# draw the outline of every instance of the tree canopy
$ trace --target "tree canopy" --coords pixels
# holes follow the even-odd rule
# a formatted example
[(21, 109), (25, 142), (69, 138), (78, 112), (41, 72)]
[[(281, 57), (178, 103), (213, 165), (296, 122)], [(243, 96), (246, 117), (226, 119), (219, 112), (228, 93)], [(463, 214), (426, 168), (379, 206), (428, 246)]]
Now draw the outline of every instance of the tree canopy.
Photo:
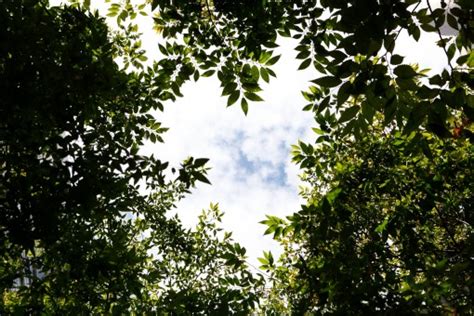
[(279, 281), (277, 288), (288, 297), (292, 310), (297, 314), (307, 311), (323, 313), (388, 313), (409, 311), (416, 314), (452, 312), (467, 314), (472, 311), (472, 215), (474, 198), (472, 181), (473, 145), (464, 139), (444, 141), (426, 133), (424, 141), (431, 153), (428, 157), (416, 143), (423, 138), (412, 135), (409, 140), (400, 133), (383, 135), (374, 131), (357, 142), (336, 140), (322, 142), (309, 151), (305, 144), (295, 150), (294, 159), (303, 169), (303, 176), (309, 188), (301, 193), (309, 202), (287, 220), (270, 217), (265, 220), (268, 230), (286, 249), (279, 264), (269, 262), (268, 257), (262, 261), (275, 275)]
[[(106, 15), (117, 24), (112, 33), (98, 14), (87, 11), (91, 1), (70, 1), (72, 6), (48, 7), (47, 1), (24, 0), (20, 4), (7, 0), (0, 11), (0, 65), (2, 168), (0, 190), (1, 215), (0, 274), (3, 296), (2, 313), (37, 313), (42, 312), (196, 314), (247, 314), (253, 311), (271, 314), (473, 313), (473, 145), (473, 5), (470, 1), (372, 0), (267, 1), (263, 0), (145, 1), (111, 1)], [(238, 103), (246, 115), (254, 102), (262, 101), (260, 84), (276, 76), (272, 67), (280, 58), (275, 53), (279, 36), (296, 38), (301, 70), (313, 66), (319, 73), (302, 94), (308, 103), (301, 107), (315, 116), (315, 142), (295, 144), (293, 158), (308, 186), (300, 192), (306, 203), (286, 220), (269, 215), (262, 223), (286, 251), (276, 260), (269, 251), (260, 259), (272, 289), (263, 293), (264, 278), (250, 274), (245, 264), (245, 251), (215, 226), (221, 215), (216, 205), (203, 215), (195, 231), (184, 230), (177, 218), (168, 218), (167, 211), (199, 181), (206, 182), (206, 158), (187, 159), (172, 179), (164, 176), (169, 164), (154, 157), (141, 155), (138, 150), (145, 140), (160, 141), (164, 129), (149, 112), (153, 109), (164, 110), (164, 102), (181, 97), (181, 86), (189, 80), (217, 76), (228, 106)], [(417, 41), (426, 33), (435, 33), (446, 58), (446, 67), (437, 73), (406, 62), (397, 50), (401, 32)], [(150, 62), (140, 44), (139, 18), (152, 19), (161, 41), (157, 48), (162, 58)], [(114, 59), (123, 60), (123, 68), (118, 67)]]
[(230, 235), (221, 236), (217, 223), (221, 215), (216, 206), (202, 216), (199, 224), (193, 232), (183, 228), (177, 218), (170, 218), (167, 212), (198, 181), (205, 181), (205, 158), (185, 160), (173, 179), (164, 176), (169, 164), (151, 156), (140, 155), (139, 148), (145, 140), (157, 141), (164, 130), (148, 111), (156, 104), (150, 92), (156, 88), (144, 72), (124, 72), (113, 60), (120, 46), (110, 40), (108, 27), (97, 14), (66, 6), (49, 8), (46, 1), (7, 1), (1, 7), (0, 89), (2, 96), (1, 137), (0, 234), (0, 280), (2, 295), (1, 314), (115, 313), (199, 313), (210, 311), (226, 313), (251, 310), (262, 280), (248, 272), (244, 260), (245, 250), (231, 240)]

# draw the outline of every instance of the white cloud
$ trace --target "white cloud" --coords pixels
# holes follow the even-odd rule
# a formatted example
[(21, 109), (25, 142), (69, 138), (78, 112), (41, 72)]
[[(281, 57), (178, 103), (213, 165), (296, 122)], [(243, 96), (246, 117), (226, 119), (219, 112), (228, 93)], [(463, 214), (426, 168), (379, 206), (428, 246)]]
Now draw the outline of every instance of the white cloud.
[(264, 226), (258, 223), (268, 214), (283, 216), (288, 215), (298, 210), (301, 202), (297, 193), (298, 169), (290, 163), (290, 146), (299, 139), (310, 139), (313, 114), (301, 111), (304, 102), (300, 92), (315, 75), (308, 72), (297, 72), (298, 63), (294, 59), (295, 54), (288, 40), (281, 49), (283, 56), (275, 68), (278, 77), (265, 87), (262, 95), (266, 102), (251, 103), (247, 118), (237, 104), (226, 109), (226, 99), (219, 96), (221, 92), (217, 79), (202, 79), (196, 83), (188, 83), (182, 90), (184, 96), (175, 103), (166, 105), (164, 113), (158, 113), (156, 118), (171, 129), (164, 135), (165, 144), (148, 145), (144, 150), (172, 163), (176, 164), (189, 155), (196, 157), (206, 157), (211, 159), (209, 176), (212, 186), (201, 184), (186, 198), (178, 204), (178, 214), (186, 225), (194, 224), (201, 209), (207, 208), (210, 202), (217, 202), (225, 213), (223, 225), (226, 230), (232, 231), (235, 240), (247, 248), (250, 262), (257, 266), (256, 258), (261, 255), (262, 250), (272, 249), (278, 252), (277, 245), (269, 237), (263, 238)]
[[(200, 210), (207, 207), (210, 202), (219, 202), (221, 208), (226, 214), (223, 221), (224, 228), (233, 232), (235, 239), (247, 248), (250, 262), (258, 266), (256, 257), (261, 256), (262, 250), (280, 251), (276, 243), (268, 236), (262, 237), (265, 227), (257, 222), (264, 219), (265, 214), (284, 216), (297, 211), (302, 202), (298, 196), (297, 191), (299, 169), (290, 162), (290, 145), (296, 143), (298, 139), (313, 140), (310, 128), (314, 124), (312, 113), (300, 111), (305, 103), (299, 91), (306, 88), (309, 80), (314, 78), (315, 73), (296, 71), (298, 64), (290, 41), (284, 41), (280, 50), (283, 55), (276, 67), (278, 78), (265, 87), (263, 94), (265, 102), (250, 104), (249, 116), (245, 117), (238, 104), (226, 109), (226, 99), (219, 97), (220, 91), (217, 79), (202, 79), (196, 83), (188, 83), (183, 90), (184, 97), (173, 104), (168, 104), (163, 112), (157, 118), (172, 129), (164, 136), (165, 144), (160, 144), (147, 149), (166, 159), (176, 163), (189, 155), (209, 158), (212, 169), (209, 174), (212, 186), (201, 185), (188, 197), (178, 204), (178, 214), (186, 225), (193, 225)], [(435, 35), (423, 35), (419, 42), (415, 42), (405, 34), (401, 35), (395, 51), (407, 57), (406, 62), (421, 63), (421, 67), (428, 67), (438, 71), (446, 65), (445, 58), (442, 49), (432, 44), (436, 41)]]

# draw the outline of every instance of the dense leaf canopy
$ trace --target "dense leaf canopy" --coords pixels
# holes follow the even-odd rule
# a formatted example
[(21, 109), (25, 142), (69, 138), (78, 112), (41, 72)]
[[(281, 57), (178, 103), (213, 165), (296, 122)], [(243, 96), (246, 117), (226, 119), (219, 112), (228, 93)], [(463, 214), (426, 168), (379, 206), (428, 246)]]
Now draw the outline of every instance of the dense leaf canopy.
[[(152, 1), (157, 29), (168, 42), (161, 50), (166, 55), (177, 54), (194, 72), (194, 78), (216, 74), (230, 106), (238, 101), (246, 114), (249, 108), (248, 101), (259, 101), (260, 80), (268, 81), (274, 74), (270, 67), (280, 59), (274, 53), (278, 36), (290, 36), (298, 41), (296, 48), (301, 70), (312, 66), (320, 73), (304, 96), (308, 103), (303, 109), (314, 113), (317, 137), (314, 144), (301, 143), (295, 148), (294, 160), (303, 169), (303, 177), (310, 186), (301, 192), (307, 201), (301, 210), (286, 220), (270, 216), (263, 222), (286, 249), (279, 263), (267, 252), (262, 259), (262, 268), (272, 271), (274, 287), (262, 310), (278, 314), (291, 311), (298, 315), (305, 312), (345, 314), (410, 312), (415, 313), (472, 313), (473, 230), (472, 207), (473, 200), (472, 161), (474, 98), (472, 91), (473, 70), (473, 5), (467, 1), (442, 2), (409, 0), (405, 1), (214, 1), (195, 2), (178, 1), (171, 5), (165, 1)], [(415, 64), (408, 64), (397, 49), (401, 32), (417, 41), (426, 33), (434, 33), (438, 39), (435, 44), (444, 52), (446, 67), (440, 73), (421, 69)], [(190, 78), (182, 75), (182, 82)]]
[(161, 89), (151, 84), (144, 72), (125, 72), (119, 69), (113, 58), (122, 47), (109, 40), (109, 31), (101, 17), (72, 7), (48, 8), (46, 1), (6, 1), (0, 10), (0, 70), (1, 114), (0, 249), (0, 283), (2, 294), (1, 314), (77, 313), (91, 314), (135, 312), (144, 313), (200, 313), (213, 310), (225, 313), (250, 310), (256, 300), (257, 285), (262, 282), (247, 271), (244, 263), (245, 251), (231, 240), (229, 235), (222, 237), (216, 224), (221, 215), (215, 206), (201, 217), (199, 226), (193, 231), (184, 230), (177, 218), (171, 218), (166, 214), (196, 181), (208, 182), (204, 175), (206, 159), (188, 159), (177, 172), (177, 177), (171, 180), (163, 176), (168, 164), (153, 157), (139, 155), (139, 147), (146, 140), (157, 141), (164, 130), (148, 111), (156, 103), (149, 91)]
[[(270, 218), (265, 221), (271, 233), (288, 248), (279, 267), (269, 266), (278, 278), (285, 280), (280, 290), (287, 294), (295, 312), (312, 311), (335, 313), (354, 313), (389, 312), (438, 313), (457, 310), (460, 314), (471, 312), (473, 262), (472, 212), (474, 200), (472, 177), (474, 147), (467, 140), (443, 141), (431, 136), (426, 140), (413, 136), (408, 139), (399, 134), (380, 136), (376, 133), (355, 142), (340, 141), (322, 142), (314, 148), (314, 152), (295, 150), (295, 160), (303, 166), (305, 180), (310, 186), (303, 194), (309, 203), (286, 221)], [(430, 152), (429, 157), (416, 145), (420, 141), (427, 141), (424, 145)]]
[[(372, 0), (267, 1), (263, 0), (111, 1), (106, 16), (116, 24), (111, 33), (97, 13), (88, 12), (90, 1), (70, 1), (74, 7), (48, 8), (47, 1), (22, 0), (21, 5), (9, 0), (0, 9), (1, 162), (0, 275), (3, 302), (0, 313), (36, 313), (40, 312), (198, 314), (247, 314), (260, 302), (257, 311), (268, 314), (472, 313), (473, 282), (473, 123), (474, 115), (473, 76), (473, 5), (470, 1)], [(246, 115), (253, 102), (262, 101), (260, 83), (270, 81), (279, 58), (275, 53), (279, 36), (294, 38), (301, 70), (313, 66), (319, 73), (303, 94), (308, 103), (302, 108), (315, 116), (315, 142), (295, 145), (293, 156), (308, 186), (301, 193), (306, 203), (287, 220), (269, 216), (262, 222), (286, 250), (278, 261), (267, 251), (261, 259), (263, 269), (269, 271), (271, 288), (262, 296), (259, 290), (264, 281), (248, 272), (244, 263), (245, 250), (232, 242), (228, 233), (222, 236), (216, 224), (222, 215), (213, 204), (194, 231), (183, 230), (177, 218), (170, 218), (166, 213), (198, 181), (206, 182), (204, 158), (185, 160), (173, 179), (164, 176), (169, 164), (138, 152), (145, 140), (160, 141), (164, 128), (149, 114), (152, 109), (163, 110), (165, 102), (179, 98), (184, 82), (216, 75), (229, 107), (238, 102)], [(437, 73), (406, 62), (397, 49), (402, 32), (417, 41), (426, 33), (434, 33), (446, 59), (446, 67)], [(160, 40), (160, 60), (149, 60), (140, 45), (139, 18), (152, 19)], [(123, 70), (114, 62), (123, 61)]]

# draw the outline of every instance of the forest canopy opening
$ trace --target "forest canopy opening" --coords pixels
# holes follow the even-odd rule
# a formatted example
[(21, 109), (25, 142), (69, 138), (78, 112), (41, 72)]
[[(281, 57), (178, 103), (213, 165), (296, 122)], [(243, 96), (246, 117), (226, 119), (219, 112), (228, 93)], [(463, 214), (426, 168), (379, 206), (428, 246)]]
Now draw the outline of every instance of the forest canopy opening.
[[(429, 1), (254, 1), (111, 1), (106, 16), (116, 22), (117, 30), (111, 32), (98, 12), (89, 12), (90, 1), (71, 1), (69, 6), (49, 7), (47, 0), (6, 1), (0, 10), (0, 67), (1, 115), (0, 254), (1, 314), (88, 313), (224, 314), (425, 313), (470, 314), (473, 310), (473, 146), (473, 5), (468, 1), (439, 2)], [(229, 107), (236, 104), (249, 116), (254, 102), (263, 102), (261, 85), (275, 77), (274, 66), (281, 57), (275, 54), (277, 36), (296, 38), (299, 69), (313, 67), (318, 73), (303, 95), (307, 102), (302, 109), (313, 114), (315, 139), (295, 145), (292, 157), (308, 187), (300, 192), (306, 202), (288, 218), (269, 216), (262, 222), (285, 251), (279, 259), (265, 251), (260, 274), (251, 273), (245, 261), (246, 251), (217, 227), (222, 215), (215, 204), (202, 216), (195, 230), (184, 229), (178, 219), (166, 214), (198, 182), (206, 182), (206, 158), (190, 158), (170, 173), (168, 163), (138, 151), (145, 141), (161, 141), (164, 129), (149, 110), (165, 111), (164, 102), (181, 97), (183, 83), (215, 75)], [(426, 33), (433, 33), (448, 65), (443, 69), (425, 72), (396, 50), (402, 32), (417, 41)], [(150, 64), (140, 42), (140, 27), (136, 22), (139, 15), (151, 22), (165, 41), (157, 46), (162, 58)], [(146, 183), (147, 195), (140, 194), (139, 183)], [(124, 66), (115, 64), (118, 57)]]

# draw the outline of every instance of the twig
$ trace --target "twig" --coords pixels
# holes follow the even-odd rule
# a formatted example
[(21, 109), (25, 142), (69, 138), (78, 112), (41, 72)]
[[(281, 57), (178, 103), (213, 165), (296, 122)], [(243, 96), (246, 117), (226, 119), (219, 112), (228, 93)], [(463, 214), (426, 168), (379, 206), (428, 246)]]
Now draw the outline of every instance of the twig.
[[(435, 25), (435, 27), (442, 44), (442, 47), (448, 60), (448, 64), (451, 70), (452, 73), (454, 70), (451, 64), (451, 63), (446, 47), (445, 42), (443, 38), (440, 30), (439, 27), (436, 26), (436, 22)], [(433, 15), (433, 11), (429, 0), (426, 0), (428, 8), (431, 14)]]
[(273, 277), (268, 274), (264, 272), (260, 269), (255, 266), (246, 260), (245, 261), (249, 266), (253, 268), (257, 271), (261, 273), (267, 277), (272, 280), (276, 280), (272, 278)]
[[(392, 45), (395, 45), (396, 41), (398, 38), (401, 32), (404, 28), (401, 26), (400, 25), (397, 31), (396, 35), (391, 43), (389, 47)], [(411, 15), (413, 15), (413, 14), (418, 7), (421, 3), (422, 1), (420, 0), (417, 4), (413, 9), (411, 12)], [(390, 51), (386, 50), (385, 54), (381, 56), (381, 59), (385, 57), (389, 52)]]

